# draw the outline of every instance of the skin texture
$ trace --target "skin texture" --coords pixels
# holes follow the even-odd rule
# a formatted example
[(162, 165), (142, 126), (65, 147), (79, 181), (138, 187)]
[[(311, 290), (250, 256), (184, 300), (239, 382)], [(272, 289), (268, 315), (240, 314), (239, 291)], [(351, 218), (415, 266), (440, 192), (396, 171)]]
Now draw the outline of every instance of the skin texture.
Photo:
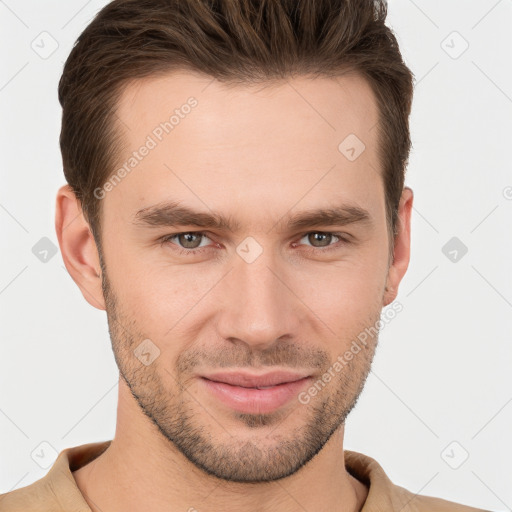
[[(360, 511), (369, 490), (345, 470), (343, 452), (344, 423), (363, 389), (377, 343), (375, 335), (307, 405), (295, 399), (269, 414), (241, 414), (223, 404), (207, 391), (199, 375), (213, 371), (243, 369), (258, 373), (276, 369), (304, 371), (317, 380), (366, 328), (375, 326), (383, 307), (393, 302), (409, 262), (412, 190), (405, 186), (399, 208), (400, 225), (390, 264), (384, 190), (377, 153), (377, 106), (369, 85), (358, 75), (343, 75), (335, 79), (299, 77), (263, 86), (230, 86), (189, 71), (164, 76), (135, 81), (122, 93), (117, 112), (126, 144), (118, 163), (121, 167), (161, 122), (193, 96), (198, 103), (102, 200), (102, 261), (77, 200), (67, 185), (58, 190), (56, 209), (56, 228), (65, 266), (91, 306), (106, 310), (114, 354), (120, 371), (118, 413), (115, 439), (102, 455), (73, 474), (92, 511), (154, 511), (203, 510), (243, 511)], [(195, 226), (151, 227), (135, 224), (135, 212), (170, 199), (205, 213), (218, 212), (237, 222), (239, 230), (201, 229)], [(287, 217), (303, 211), (343, 204), (355, 205), (369, 211), (372, 224), (323, 225), (290, 232), (286, 227)], [(356, 134), (366, 149), (352, 162), (337, 147), (348, 134)], [(160, 354), (147, 366), (133, 352), (147, 338)], [(237, 251), (250, 236), (256, 241), (262, 253), (249, 264)], [(162, 236), (202, 230), (204, 238), (176, 237), (162, 245)], [(314, 233), (342, 233), (350, 243), (334, 236), (320, 241)], [(198, 248), (204, 252), (182, 255), (177, 251)]]

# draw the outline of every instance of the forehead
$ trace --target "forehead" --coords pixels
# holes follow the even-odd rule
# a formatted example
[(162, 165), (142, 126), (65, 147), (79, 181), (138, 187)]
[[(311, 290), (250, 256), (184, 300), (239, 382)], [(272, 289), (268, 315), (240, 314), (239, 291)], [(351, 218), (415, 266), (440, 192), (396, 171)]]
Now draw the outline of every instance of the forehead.
[(109, 195), (107, 203), (129, 206), (134, 211), (168, 199), (185, 199), (188, 203), (209, 207), (222, 206), (228, 199), (233, 207), (261, 209), (262, 200), (268, 205), (278, 204), (288, 209), (295, 203), (305, 207), (316, 206), (329, 195), (332, 201), (355, 198), (356, 202), (370, 210), (370, 203), (383, 191), (377, 149), (377, 131), (378, 111), (374, 95), (367, 81), (357, 74), (348, 74), (333, 78), (317, 78), (299, 77), (280, 81), (248, 85), (229, 85), (198, 73), (182, 71), (135, 81), (125, 88), (120, 98), (116, 112), (125, 145), (123, 154), (119, 154), (119, 167), (127, 163), (142, 146), (152, 147), (135, 164)]
[[(150, 133), (161, 123), (169, 120), (175, 112), (179, 117), (180, 131), (194, 131), (195, 136), (213, 144), (230, 145), (244, 141), (246, 145), (257, 144), (263, 140), (270, 142), (276, 135), (280, 138), (289, 134), (307, 139), (322, 138), (326, 145), (343, 139), (347, 134), (354, 133), (365, 142), (372, 143), (374, 134), (372, 128), (376, 125), (378, 113), (374, 95), (366, 79), (355, 73), (348, 73), (332, 78), (313, 78), (302, 76), (283, 80), (251, 84), (228, 84), (199, 73), (186, 71), (178, 71), (160, 76), (136, 80), (125, 87), (118, 102), (117, 115), (121, 122), (128, 143), (132, 146), (138, 143), (137, 138), (141, 132)], [(192, 97), (198, 104), (189, 111), (186, 106)], [(187, 123), (180, 122), (188, 117)], [(225, 135), (231, 136), (225, 141)]]

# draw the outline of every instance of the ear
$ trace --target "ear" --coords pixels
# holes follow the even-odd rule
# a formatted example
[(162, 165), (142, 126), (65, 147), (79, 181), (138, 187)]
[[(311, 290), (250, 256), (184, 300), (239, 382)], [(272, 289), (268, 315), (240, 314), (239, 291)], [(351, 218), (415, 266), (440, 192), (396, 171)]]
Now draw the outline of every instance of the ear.
[(83, 215), (80, 203), (69, 185), (64, 185), (58, 191), (56, 201), (55, 227), (62, 256), (67, 270), (74, 281), (78, 286), (87, 302), (98, 309), (106, 310), (101, 283), (101, 271), (98, 250), (88, 223)]
[(386, 289), (383, 299), (383, 306), (390, 304), (397, 296), (399, 285), (408, 267), (410, 258), (410, 227), (411, 213), (413, 201), (413, 193), (412, 189), (408, 187), (404, 187), (399, 204), (398, 232), (394, 239), (393, 261), (389, 268), (386, 284)]

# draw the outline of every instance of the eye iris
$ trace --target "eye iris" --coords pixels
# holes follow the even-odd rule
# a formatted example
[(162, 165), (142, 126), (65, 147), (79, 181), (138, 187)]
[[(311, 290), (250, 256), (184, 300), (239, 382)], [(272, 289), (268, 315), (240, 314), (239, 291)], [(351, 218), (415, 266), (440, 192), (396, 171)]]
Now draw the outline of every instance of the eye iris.
[[(313, 246), (320, 247), (329, 246), (332, 238), (332, 235), (328, 233), (311, 233), (308, 237), (309, 241), (311, 242)], [(312, 242), (316, 242), (320, 241), (320, 245), (314, 245), (316, 244)], [(320, 240), (318, 240), (318, 237), (320, 237)]]
[[(193, 249), (198, 247), (200, 243), (201, 237), (202, 236), (197, 234), (191, 233), (183, 233), (179, 235), (179, 241), (181, 245), (185, 248)], [(195, 237), (197, 240), (194, 242), (192, 239)], [(199, 240), (199, 243), (195, 243), (198, 242)]]

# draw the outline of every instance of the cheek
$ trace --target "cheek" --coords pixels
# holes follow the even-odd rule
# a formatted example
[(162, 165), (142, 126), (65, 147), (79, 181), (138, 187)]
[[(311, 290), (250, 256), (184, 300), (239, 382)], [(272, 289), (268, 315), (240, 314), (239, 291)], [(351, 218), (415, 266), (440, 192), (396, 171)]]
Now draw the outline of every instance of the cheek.
[(324, 333), (329, 342), (337, 352), (364, 328), (377, 312), (378, 304), (376, 297), (375, 289), (372, 290), (367, 280), (359, 280), (354, 276), (346, 276), (340, 275), (336, 277), (332, 276), (323, 283), (317, 282), (301, 290), (299, 296), (304, 297), (303, 301), (310, 313), (308, 313), (315, 330), (318, 334)]
[(186, 329), (190, 330), (191, 326), (200, 325), (199, 316), (202, 310), (201, 303), (208, 304), (208, 294), (215, 286), (224, 273), (205, 266), (169, 264), (162, 260), (150, 262), (147, 258), (143, 259), (142, 255), (129, 254), (120, 250), (118, 256), (119, 265), (114, 269), (106, 268), (119, 303), (119, 308), (126, 321), (135, 321), (140, 332), (150, 339), (159, 340), (164, 344), (166, 339), (176, 338)]
[(386, 280), (386, 267), (384, 258), (376, 259), (369, 250), (367, 255), (361, 252), (354, 256), (343, 260), (301, 269), (294, 278), (296, 292), (307, 305), (321, 317), (331, 318), (336, 321), (351, 323), (351, 318), (355, 322), (359, 319), (368, 317), (368, 314), (380, 308)]

